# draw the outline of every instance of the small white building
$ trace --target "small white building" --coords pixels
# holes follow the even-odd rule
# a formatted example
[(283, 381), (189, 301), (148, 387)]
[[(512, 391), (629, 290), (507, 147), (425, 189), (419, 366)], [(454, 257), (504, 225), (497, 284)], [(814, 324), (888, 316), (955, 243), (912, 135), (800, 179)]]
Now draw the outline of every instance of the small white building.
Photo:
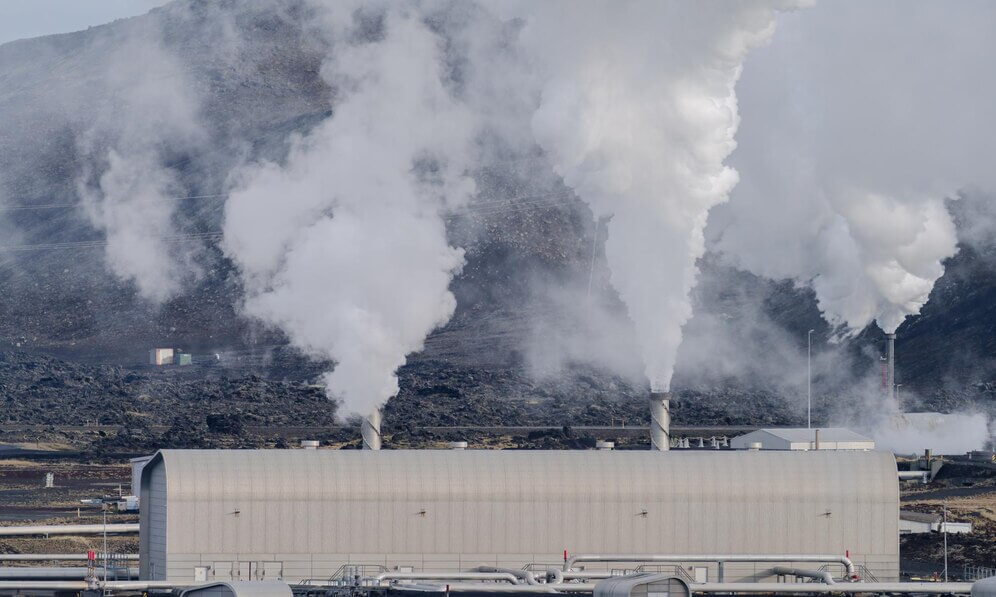
[(760, 429), (732, 439), (730, 443), (732, 449), (793, 450), (875, 450), (875, 443), (872, 439), (845, 428), (769, 428)]
[(174, 363), (174, 348), (156, 348), (149, 351), (149, 364), (158, 366), (171, 365)]
[(944, 522), (942, 515), (933, 513), (926, 513), (904, 510), (900, 510), (899, 535), (936, 532), (946, 532), (952, 534), (972, 533), (972, 524), (968, 522), (956, 522), (950, 521)]

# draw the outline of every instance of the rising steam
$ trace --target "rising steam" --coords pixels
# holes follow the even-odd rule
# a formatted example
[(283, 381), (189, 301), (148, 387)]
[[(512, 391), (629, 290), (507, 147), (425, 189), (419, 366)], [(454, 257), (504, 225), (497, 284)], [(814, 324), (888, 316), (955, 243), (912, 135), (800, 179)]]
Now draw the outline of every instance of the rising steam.
[(337, 362), (325, 379), (330, 396), (342, 400), (345, 413), (368, 414), (399, 390), (396, 372), (409, 353), (420, 350), (427, 334), (450, 319), (456, 303), (448, 288), (452, 276), (463, 266), (463, 252), (448, 245), (442, 212), (462, 204), (474, 190), (473, 181), (464, 175), (472, 129), (469, 113), (452, 94), (443, 66), (443, 43), (411, 5), (385, 3), (375, 6), (337, 4), (333, 13), (319, 9), (332, 47), (321, 74), (336, 91), (335, 113), (305, 137), (295, 139), (285, 164), (251, 164), (240, 174), (226, 208), (224, 248), (243, 273), (246, 286), (245, 312), (286, 331), (292, 342), (312, 354)]
[(697, 280), (696, 260), (704, 254), (703, 231), (710, 208), (725, 201), (737, 181), (737, 173), (723, 163), (735, 147), (734, 137), (739, 121), (735, 88), (747, 50), (765, 42), (773, 34), (776, 9), (793, 7), (795, 2), (651, 2), (611, 3), (544, 2), (527, 4), (520, 10), (526, 19), (521, 38), (533, 63), (540, 65), (540, 104), (532, 119), (533, 133), (557, 171), (598, 216), (611, 215), (605, 248), (612, 279), (634, 323), (647, 377), (655, 389), (668, 390), (684, 325), (692, 313), (689, 295)]
[[(740, 88), (744, 121), (733, 163), (743, 176), (730, 204), (717, 211), (711, 226), (719, 238), (718, 246), (731, 260), (764, 276), (795, 279), (813, 287), (825, 318), (848, 335), (875, 321), (887, 332), (894, 332), (907, 316), (918, 313), (944, 269), (942, 262), (956, 252), (956, 231), (944, 202), (967, 184), (991, 188), (995, 180), (986, 148), (996, 133), (994, 122), (976, 117), (990, 111), (991, 81), (974, 76), (988, 70), (993, 41), (977, 12), (954, 13), (932, 4), (827, 2), (812, 10), (786, 16), (772, 45), (757, 52), (748, 63)], [(975, 5), (992, 16), (993, 6)], [(941, 17), (948, 22), (942, 29), (934, 25)], [(888, 23), (888, 35), (882, 36), (882, 24)]]
[(168, 165), (169, 160), (187, 151), (205, 138), (199, 119), (199, 102), (181, 65), (161, 44), (155, 27), (144, 23), (136, 29), (128, 29), (126, 38), (100, 70), (100, 83), (109, 89), (109, 100), (98, 109), (92, 126), (78, 137), (77, 144), (82, 163), (82, 172), (76, 183), (83, 210), (90, 223), (106, 235), (105, 257), (109, 267), (119, 278), (134, 282), (140, 295), (154, 302), (161, 302), (175, 295), (186, 280), (196, 277), (200, 273), (187, 253), (168, 241), (174, 235), (173, 218), (177, 197), (186, 194), (177, 171)]

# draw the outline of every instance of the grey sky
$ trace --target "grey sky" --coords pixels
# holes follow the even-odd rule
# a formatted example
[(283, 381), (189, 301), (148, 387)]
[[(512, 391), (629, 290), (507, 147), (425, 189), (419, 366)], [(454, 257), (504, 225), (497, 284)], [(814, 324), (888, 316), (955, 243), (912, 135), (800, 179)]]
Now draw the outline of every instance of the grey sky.
[(0, 0), (0, 43), (44, 35), (82, 30), (88, 27), (102, 24), (118, 19), (143, 14), (155, 6), (165, 4), (167, 0)]

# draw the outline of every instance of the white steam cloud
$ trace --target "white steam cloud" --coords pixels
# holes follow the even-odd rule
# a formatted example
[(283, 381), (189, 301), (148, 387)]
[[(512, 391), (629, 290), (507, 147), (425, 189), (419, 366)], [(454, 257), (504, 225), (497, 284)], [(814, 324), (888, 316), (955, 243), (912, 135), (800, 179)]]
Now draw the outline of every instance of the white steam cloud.
[(716, 211), (710, 223), (720, 249), (730, 260), (763, 276), (794, 279), (813, 286), (824, 317), (844, 334), (855, 333), (874, 321), (886, 332), (894, 332), (907, 316), (918, 313), (943, 271), (942, 261), (956, 252), (956, 231), (944, 202), (968, 184), (992, 189), (995, 179), (989, 157), (996, 122), (977, 118), (991, 112), (992, 78), (977, 76), (992, 69), (989, 60), (996, 48), (987, 26), (996, 15), (994, 5), (971, 1), (972, 10), (952, 11), (940, 4), (888, 1), (874, 3), (847, 1), (823, 3), (813, 10), (783, 16), (774, 43), (752, 55), (738, 89), (745, 121), (738, 138), (740, 148), (730, 160), (743, 176), (729, 204)]
[(93, 125), (77, 138), (77, 145), (84, 164), (77, 185), (83, 210), (91, 224), (106, 235), (106, 260), (112, 271), (121, 279), (133, 281), (142, 297), (155, 302), (161, 302), (175, 295), (185, 281), (199, 276), (199, 270), (187, 253), (168, 241), (174, 235), (173, 216), (177, 197), (186, 194), (177, 172), (167, 165), (170, 157), (193, 147), (205, 137), (199, 118), (199, 102), (179, 61), (161, 46), (155, 26), (144, 24), (126, 31), (126, 39), (117, 47), (100, 73), (100, 82), (109, 90), (107, 103), (97, 110)]
[(411, 4), (337, 4), (329, 13), (319, 7), (332, 46), (322, 74), (336, 91), (335, 113), (306, 136), (294, 139), (285, 164), (266, 163), (248, 166), (238, 177), (226, 208), (224, 249), (242, 271), (246, 287), (245, 312), (286, 331), (293, 343), (312, 354), (337, 362), (325, 379), (330, 396), (342, 400), (344, 413), (368, 414), (399, 390), (396, 372), (409, 353), (420, 350), (428, 333), (447, 322), (455, 310), (455, 299), (448, 288), (452, 276), (463, 266), (463, 252), (448, 245), (442, 212), (460, 205), (475, 191), (473, 181), (464, 174), (473, 131), (471, 113), (455, 98), (443, 68), (443, 42)]
[(683, 329), (692, 312), (689, 294), (696, 282), (696, 261), (705, 251), (703, 231), (710, 208), (725, 201), (737, 181), (737, 173), (723, 163), (733, 150), (739, 120), (735, 86), (748, 50), (767, 41), (774, 31), (776, 10), (795, 7), (796, 2), (650, 2), (554, 2), (528, 3), (517, 10), (526, 18), (521, 38), (527, 54), (539, 70), (541, 100), (531, 122), (534, 135), (561, 177), (590, 205), (597, 216), (611, 215), (605, 248), (613, 284), (619, 292), (636, 327), (637, 340), (651, 387), (668, 390)]

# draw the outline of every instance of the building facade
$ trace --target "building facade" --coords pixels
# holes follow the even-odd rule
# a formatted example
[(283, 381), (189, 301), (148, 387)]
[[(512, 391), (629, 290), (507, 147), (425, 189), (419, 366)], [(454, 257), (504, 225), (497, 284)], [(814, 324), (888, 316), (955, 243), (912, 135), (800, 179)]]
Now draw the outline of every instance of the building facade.
[[(515, 568), (563, 564), (564, 553), (715, 554), (845, 554), (880, 580), (898, 579), (898, 482), (894, 457), (885, 452), (634, 451), (340, 450), (163, 450), (144, 467), (141, 483), (141, 578), (178, 581), (221, 580), (329, 578), (354, 565), (388, 569), (403, 567), (417, 571), (464, 570), (481, 565)], [(725, 563), (726, 582), (771, 579), (771, 564)], [(695, 574), (715, 581), (718, 572), (713, 564), (695, 563)], [(633, 564), (586, 564), (587, 569), (636, 568)], [(841, 576), (839, 564), (830, 569)]]
[(753, 445), (762, 450), (796, 450), (800, 451), (819, 450), (875, 450), (875, 441), (846, 428), (821, 428), (817, 429), (801, 428), (771, 428), (769, 429), (760, 429), (732, 439), (729, 446), (734, 449), (751, 449)]

